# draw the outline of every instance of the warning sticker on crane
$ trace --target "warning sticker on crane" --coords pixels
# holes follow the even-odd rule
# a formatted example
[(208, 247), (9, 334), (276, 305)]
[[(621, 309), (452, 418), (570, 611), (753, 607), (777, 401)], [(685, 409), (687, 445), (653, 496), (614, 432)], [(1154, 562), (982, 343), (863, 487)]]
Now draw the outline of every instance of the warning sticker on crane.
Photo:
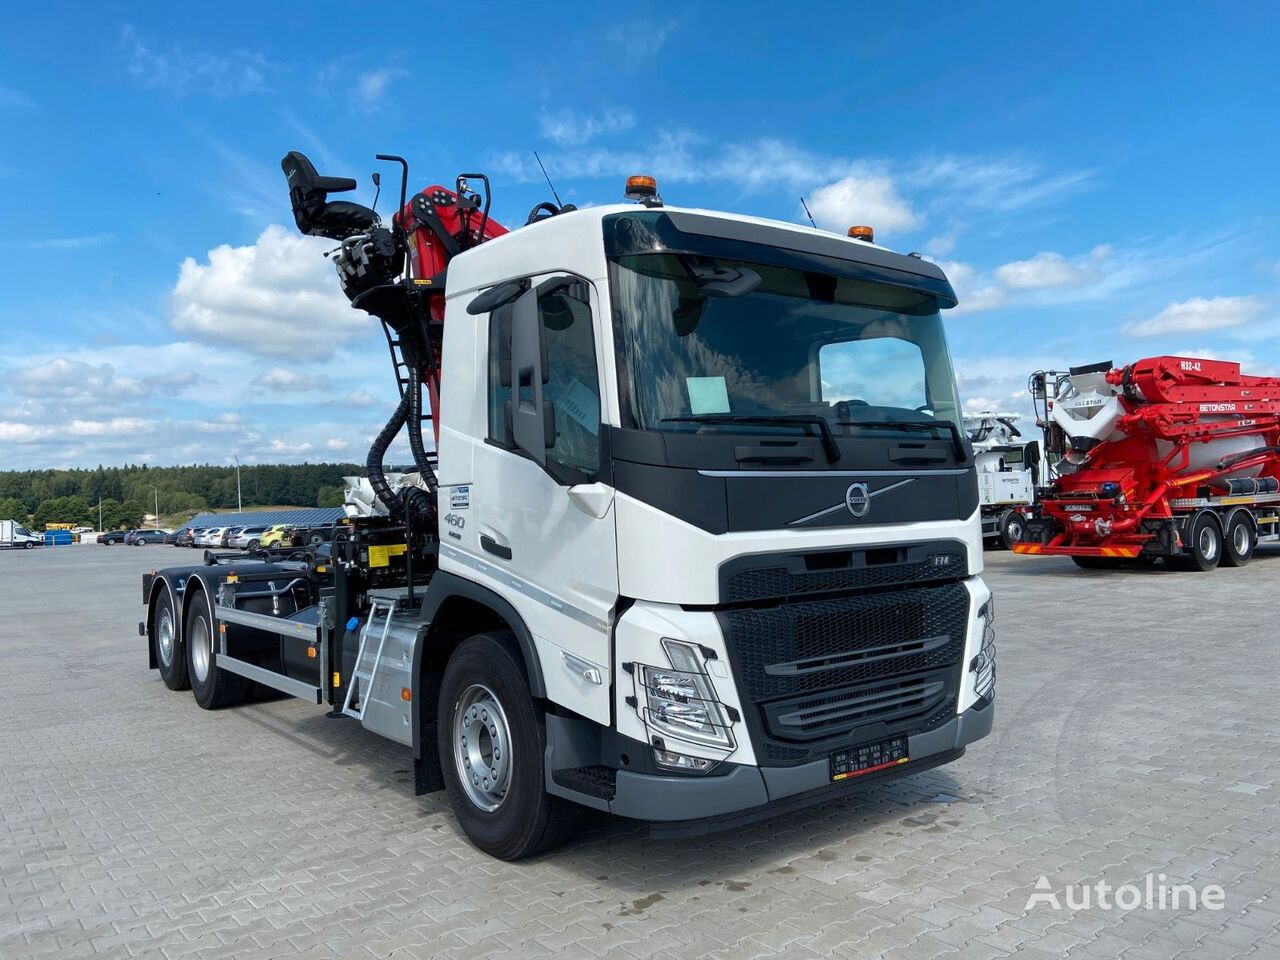
[(369, 559), (368, 563), (370, 568), (389, 566), (390, 557), (404, 555), (407, 551), (407, 544), (401, 543), (380, 546), (372, 545), (368, 548)]

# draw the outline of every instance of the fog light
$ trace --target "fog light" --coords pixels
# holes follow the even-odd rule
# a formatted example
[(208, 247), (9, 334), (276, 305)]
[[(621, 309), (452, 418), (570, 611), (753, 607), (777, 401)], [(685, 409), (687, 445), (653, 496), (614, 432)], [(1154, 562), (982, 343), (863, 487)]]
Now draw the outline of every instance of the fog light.
[(655, 763), (661, 768), (691, 773), (706, 773), (718, 764), (717, 760), (695, 757), (654, 748)]

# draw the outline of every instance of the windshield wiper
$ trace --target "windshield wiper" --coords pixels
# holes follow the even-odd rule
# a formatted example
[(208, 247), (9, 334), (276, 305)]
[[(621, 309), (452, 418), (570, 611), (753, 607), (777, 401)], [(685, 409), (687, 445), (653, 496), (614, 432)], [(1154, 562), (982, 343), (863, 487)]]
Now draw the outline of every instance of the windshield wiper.
[(819, 415), (790, 415), (782, 416), (719, 414), (698, 414), (694, 415), (663, 418), (662, 422), (686, 422), (708, 424), (741, 424), (770, 426), (774, 425), (813, 426), (817, 427), (828, 462), (833, 463), (841, 459), (841, 452), (827, 420)]
[(956, 424), (949, 420), (939, 421), (836, 421), (837, 426), (867, 429), (880, 429), (918, 431), (932, 431), (936, 429), (945, 429), (949, 432), (957, 459), (962, 461), (968, 458), (962, 435)]

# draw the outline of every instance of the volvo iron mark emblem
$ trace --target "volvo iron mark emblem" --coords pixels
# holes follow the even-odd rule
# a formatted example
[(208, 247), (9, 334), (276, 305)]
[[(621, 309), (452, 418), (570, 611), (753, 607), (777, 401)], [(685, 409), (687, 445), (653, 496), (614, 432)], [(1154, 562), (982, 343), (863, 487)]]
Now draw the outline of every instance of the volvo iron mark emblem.
[(845, 505), (852, 516), (856, 519), (862, 519), (868, 514), (870, 506), (870, 495), (868, 487), (865, 483), (855, 482), (847, 488), (845, 496)]
[(855, 520), (862, 520), (868, 515), (872, 499), (903, 487), (914, 482), (915, 477), (908, 477), (873, 490), (864, 482), (854, 482), (847, 487), (843, 500), (834, 505), (791, 521), (788, 526), (798, 526), (830, 515), (846, 509)]

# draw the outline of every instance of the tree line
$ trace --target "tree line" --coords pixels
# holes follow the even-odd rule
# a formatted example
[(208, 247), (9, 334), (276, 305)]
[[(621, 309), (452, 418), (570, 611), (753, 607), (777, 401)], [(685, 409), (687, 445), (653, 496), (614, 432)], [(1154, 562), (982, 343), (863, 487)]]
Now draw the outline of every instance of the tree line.
[[(163, 467), (128, 465), (120, 467), (18, 471), (0, 471), (0, 518), (24, 521), (41, 530), (49, 522), (71, 522), (97, 527), (101, 500), (103, 529), (140, 526), (144, 514), (153, 512), (158, 494), (160, 515), (237, 507), (236, 468), (207, 465)], [(345, 476), (363, 473), (362, 467), (351, 463), (242, 466), (239, 474), (243, 507), (286, 505), (297, 506), (341, 506)]]

